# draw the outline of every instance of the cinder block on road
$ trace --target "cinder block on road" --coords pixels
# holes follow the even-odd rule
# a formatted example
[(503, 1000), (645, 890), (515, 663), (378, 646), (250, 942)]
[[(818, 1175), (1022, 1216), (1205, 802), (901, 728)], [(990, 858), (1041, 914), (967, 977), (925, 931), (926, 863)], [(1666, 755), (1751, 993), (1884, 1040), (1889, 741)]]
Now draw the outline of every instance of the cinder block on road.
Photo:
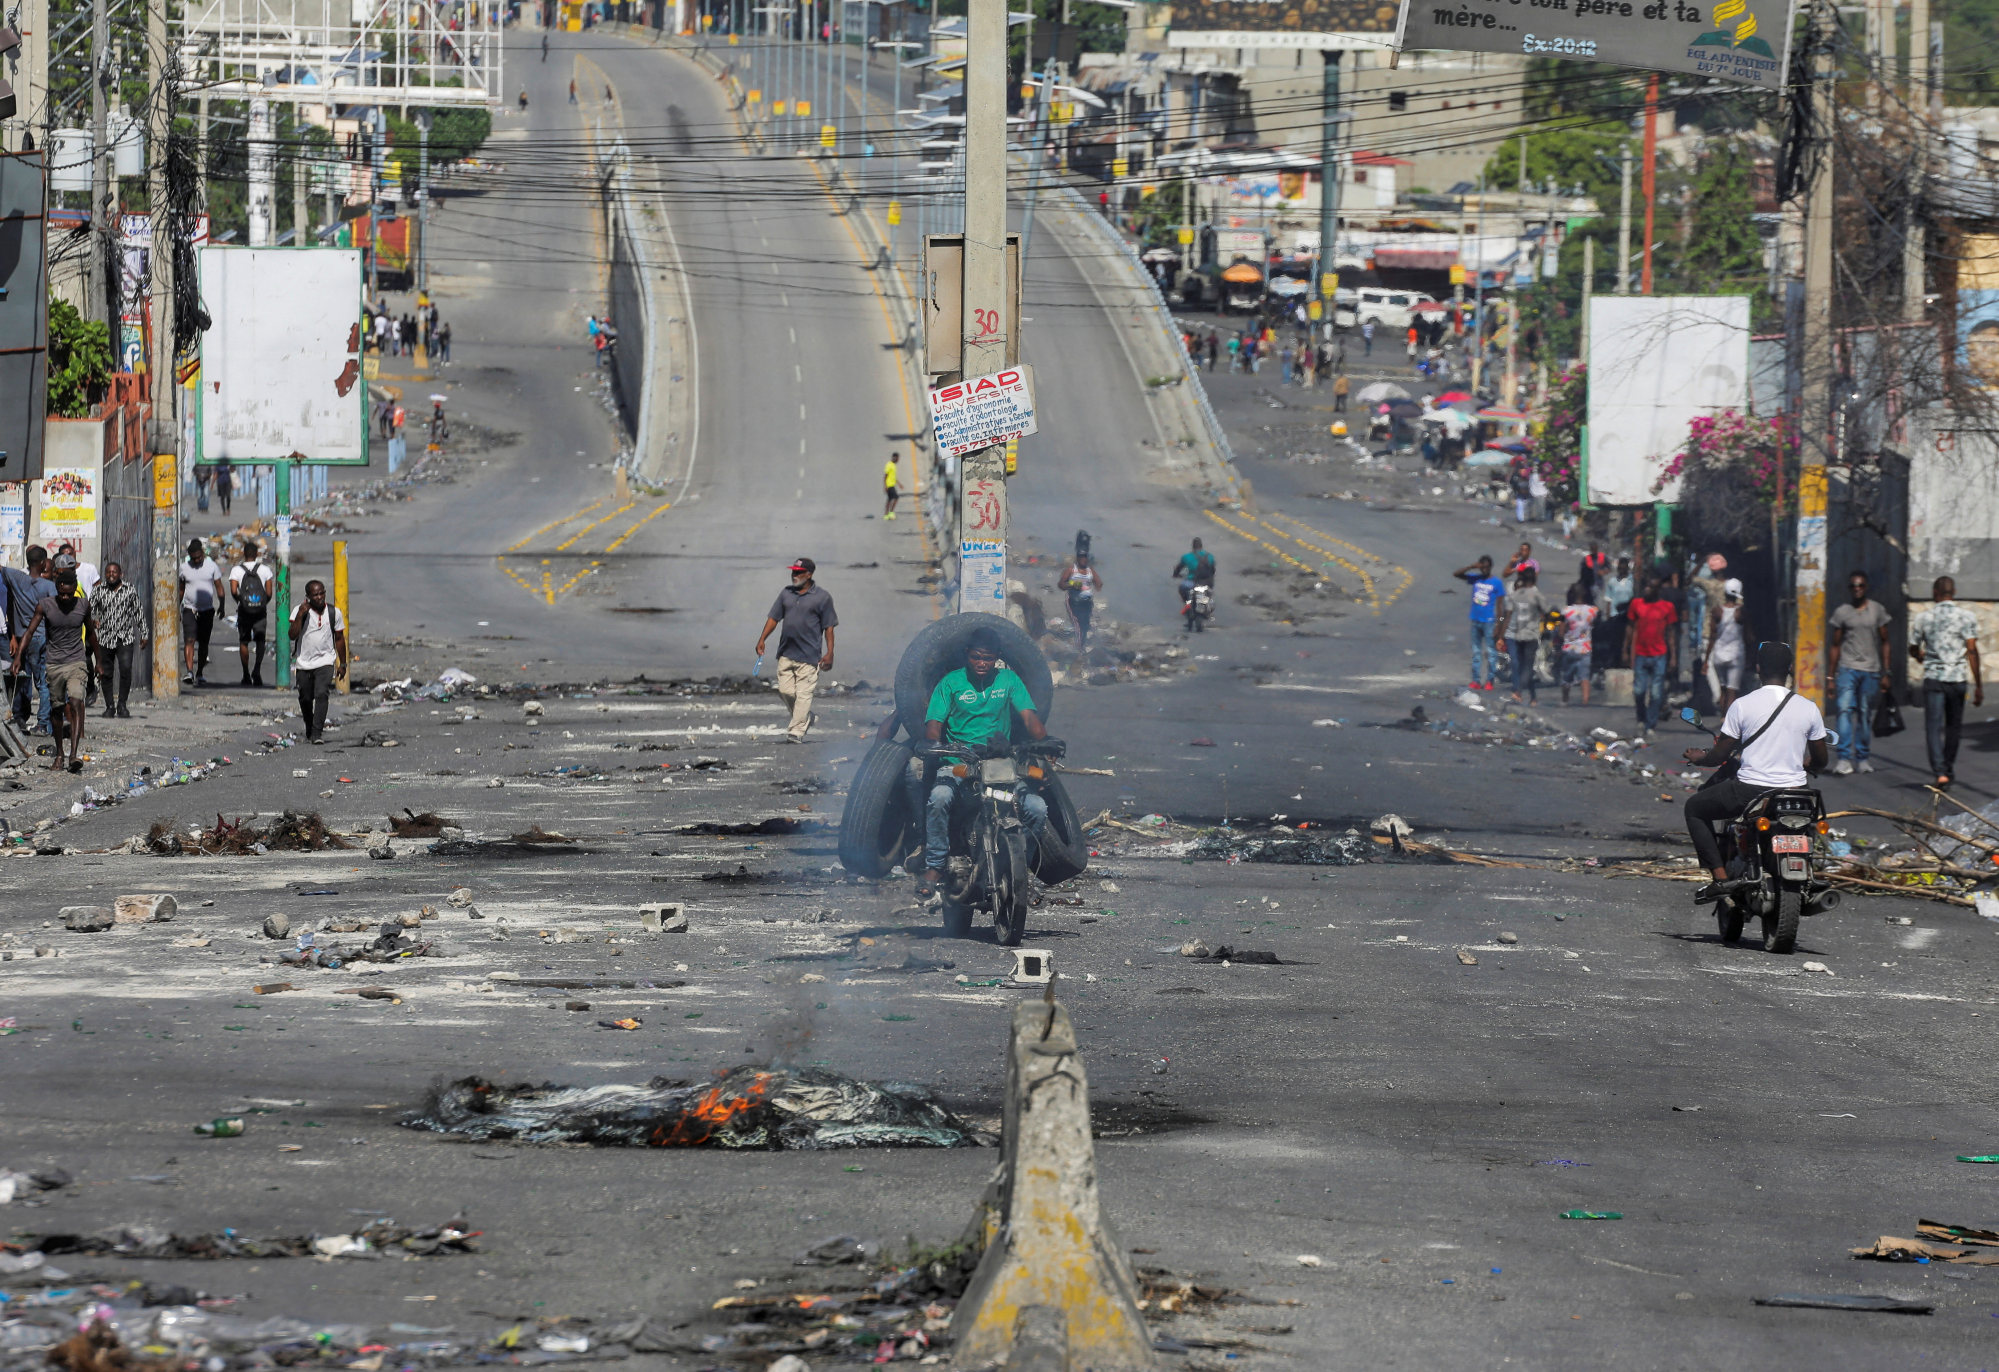
[(125, 925), (171, 921), (177, 913), (177, 903), (172, 895), (160, 893), (118, 896), (115, 901), (115, 923)]

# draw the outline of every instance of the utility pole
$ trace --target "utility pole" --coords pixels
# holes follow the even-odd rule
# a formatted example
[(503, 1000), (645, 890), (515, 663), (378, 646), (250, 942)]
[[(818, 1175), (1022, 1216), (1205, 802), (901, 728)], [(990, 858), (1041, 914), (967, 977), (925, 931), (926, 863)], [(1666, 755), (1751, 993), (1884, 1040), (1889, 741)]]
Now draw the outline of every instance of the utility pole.
[(304, 122), (297, 114), (299, 107), (294, 106), (292, 155), (293, 171), (294, 247), (309, 247), (310, 227), (310, 202), (309, 179), (305, 141), (303, 136)]
[(1653, 257), (1656, 178), (1658, 96), (1659, 84), (1657, 72), (1648, 78), (1645, 108), (1642, 185), (1644, 204), (1644, 233), (1641, 264), (1641, 294), (1650, 296), (1653, 291)]
[(154, 495), (152, 504), (150, 602), (151, 687), (155, 700), (180, 694), (181, 654), (176, 573), (179, 549), (180, 435), (177, 413), (174, 296), (171, 286), (174, 256), (165, 169), (179, 87), (170, 85), (167, 0), (148, 0), (146, 10), (151, 78), (148, 205), (152, 220), (152, 246), (148, 257), (153, 327), (149, 377), (153, 419), (148, 441), (153, 463)]
[(1471, 352), (1471, 388), (1475, 396), (1478, 392), (1482, 376), (1485, 351), (1485, 319), (1483, 307), (1484, 281), (1482, 241), (1488, 230), (1485, 175), (1481, 170), (1478, 193), (1480, 203), (1479, 248), (1475, 255), (1478, 259), (1474, 289), (1474, 323)]
[(115, 194), (107, 132), (107, 84), (112, 78), (109, 48), (108, 0), (92, 0), (90, 61), (91, 67), (90, 89), (92, 129), (90, 259), (85, 278), (88, 318), (105, 323), (114, 353), (119, 345), (119, 326), (113, 312), (110, 273), (112, 262), (111, 234)]
[(248, 245), (254, 248), (271, 246), (274, 240), (275, 210), (275, 155), (271, 101), (262, 97), (252, 97), (249, 103), (247, 163), (247, 211)]
[(1630, 151), (1627, 145), (1620, 153), (1620, 170), (1621, 174), (1617, 294), (1628, 295), (1630, 291), (1631, 199), (1632, 164)]
[(1321, 166), (1319, 233), (1319, 267), (1315, 288), (1321, 304), (1322, 319), (1330, 331), (1335, 315), (1338, 261), (1336, 251), (1341, 178), (1338, 167), (1337, 146), (1341, 84), (1341, 51), (1323, 50), (1323, 59), (1320, 162)]
[(15, 117), (0, 122), (0, 150), (23, 151), (30, 145), (44, 149), (48, 147), (47, 127), (50, 121), (47, 93), (48, 44), (49, 40), (48, 0), (17, 0), (0, 6), (0, 24), (15, 28), (21, 43), (14, 53), (11, 69), (0, 70), (0, 74), (14, 89), (17, 108)]
[[(1006, 179), (1006, 51), (1009, 0), (968, 0), (963, 225), (962, 376), (966, 379), (988, 376), (1005, 369), (1014, 321), (1008, 317)], [(959, 610), (1005, 614), (1007, 514), (1004, 444), (969, 452), (961, 460), (959, 488)], [(986, 550), (998, 543), (997, 558)], [(976, 545), (974, 558), (965, 555)]]
[(430, 111), (419, 111), (417, 123), (419, 129), (418, 224), (417, 286), (420, 293), (428, 292), (428, 212), (430, 200), (428, 170), (428, 141), (432, 120)]
[(1907, 106), (1911, 139), (1912, 178), (1916, 193), (1906, 196), (1904, 213), (1903, 318), (1909, 323), (1920, 323), (1926, 315), (1926, 229), (1915, 210), (1929, 173), (1929, 154), (1932, 142), (1928, 121), (1931, 74), (1929, 43), (1929, 0), (1910, 0), (1909, 67)]
[(1795, 690), (1822, 708), (1825, 703), (1824, 663), (1826, 642), (1827, 462), (1833, 427), (1833, 389), (1834, 343), (1832, 310), (1835, 159), (1829, 145), (1835, 136), (1833, 37), (1836, 14), (1828, 0), (1820, 0), (1812, 15), (1813, 71), (1811, 98), (1811, 135), (1822, 142), (1808, 194), (1805, 221), (1805, 293), (1801, 345), (1802, 377), (1800, 417), (1801, 463), (1795, 561), (1796, 667)]
[(1589, 333), (1595, 270), (1595, 238), (1586, 236), (1583, 243), (1583, 284), (1581, 304), (1581, 324), (1579, 342), (1579, 359), (1586, 368), (1590, 360)]

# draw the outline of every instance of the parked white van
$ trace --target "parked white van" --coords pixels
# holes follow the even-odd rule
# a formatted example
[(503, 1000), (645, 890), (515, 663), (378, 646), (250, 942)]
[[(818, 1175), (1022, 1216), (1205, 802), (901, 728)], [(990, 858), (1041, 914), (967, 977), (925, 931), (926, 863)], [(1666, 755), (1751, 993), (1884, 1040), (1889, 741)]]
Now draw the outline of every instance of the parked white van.
[(1334, 321), (1337, 326), (1351, 328), (1370, 322), (1381, 328), (1397, 331), (1408, 329), (1417, 311), (1442, 308), (1438, 302), (1425, 292), (1376, 286), (1362, 286), (1357, 288), (1340, 288), (1335, 295)]

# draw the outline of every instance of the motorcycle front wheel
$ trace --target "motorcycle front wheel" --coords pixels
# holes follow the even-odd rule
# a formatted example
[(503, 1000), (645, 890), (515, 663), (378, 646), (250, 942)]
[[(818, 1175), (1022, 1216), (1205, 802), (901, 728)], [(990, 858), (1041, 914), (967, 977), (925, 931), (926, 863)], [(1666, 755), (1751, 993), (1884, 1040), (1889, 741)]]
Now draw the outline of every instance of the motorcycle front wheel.
[(1804, 904), (1804, 887), (1785, 884), (1779, 886), (1772, 910), (1761, 917), (1765, 952), (1778, 954), (1793, 953)]
[(1014, 828), (996, 831), (993, 836), (991, 882), (988, 889), (991, 900), (997, 937), (1000, 944), (1007, 947), (1017, 946), (1024, 937), (1028, 905), (1028, 866), (1025, 836), (1021, 830)]

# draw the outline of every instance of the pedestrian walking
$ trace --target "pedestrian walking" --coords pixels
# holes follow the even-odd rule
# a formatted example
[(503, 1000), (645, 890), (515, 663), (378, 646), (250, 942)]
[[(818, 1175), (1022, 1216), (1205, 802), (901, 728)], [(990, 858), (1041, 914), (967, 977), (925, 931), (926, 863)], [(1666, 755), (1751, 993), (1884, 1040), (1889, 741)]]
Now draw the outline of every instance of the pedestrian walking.
[(524, 115), (527, 111), (529, 107), (529, 101), (526, 89), (522, 88), (518, 95), (518, 111)]
[(755, 647), (760, 661), (772, 631), (783, 625), (779, 635), (777, 691), (791, 710), (786, 742), (802, 743), (816, 718), (811, 708), (820, 672), (833, 669), (836, 627), (839, 621), (830, 593), (815, 583), (816, 564), (811, 558), (799, 557), (790, 565), (791, 583), (781, 591), (772, 606)]
[(891, 453), (884, 470), (884, 491), (885, 497), (884, 520), (896, 520), (899, 497), (899, 451)]
[(1586, 554), (1580, 564), (1579, 579), (1593, 601), (1599, 595), (1601, 580), (1607, 576), (1610, 566), (1609, 560), (1596, 541), (1590, 541)]
[(1282, 348), (1280, 355), (1281, 375), (1282, 384), (1289, 386), (1292, 382), (1294, 373), (1295, 354), (1293, 348), (1287, 345)]
[(214, 560), (207, 557), (201, 540), (195, 539), (188, 544), (188, 556), (178, 568), (178, 581), (181, 593), (182, 638), (185, 661), (184, 684), (206, 685), (205, 673), (214, 618), (223, 598), (224, 574)]
[(55, 583), (48, 575), (48, 553), (44, 547), (31, 544), (25, 549), (24, 568), (5, 567), (3, 579), (7, 592), (10, 668), (14, 681), (11, 709), (15, 725), (32, 734), (50, 734), (52, 725), (52, 703), (46, 672), (46, 626), (33, 627), (38, 604), (55, 594)]
[(1531, 542), (1523, 541), (1503, 569), (1503, 576), (1513, 576), (1523, 569), (1533, 570), (1537, 576), (1541, 565), (1533, 555)]
[(1626, 648), (1632, 662), (1634, 706), (1641, 739), (1656, 729), (1667, 691), (1667, 684), (1677, 664), (1676, 652), (1677, 634), (1670, 632), (1680, 619), (1674, 603), (1665, 598), (1658, 579), (1649, 579), (1642, 593), (1626, 606)]
[(444, 364), (450, 364), (451, 358), (452, 325), (446, 321), (437, 326), (437, 335), (439, 350), (439, 361)]
[[(568, 88), (568, 103), (572, 106), (577, 106), (578, 102), (577, 86), (576, 81), (572, 78), (569, 83)], [(523, 108), (525, 108), (525, 95), (523, 92)]]
[(1371, 319), (1362, 324), (1361, 332), (1364, 348), (1364, 356), (1371, 356), (1373, 342), (1376, 325)]
[(1983, 686), (1977, 643), (1977, 622), (1972, 613), (1955, 602), (1955, 581), (1948, 576), (1935, 579), (1932, 606), (1914, 617), (1910, 629), (1910, 656), (1924, 666), (1924, 705), (1929, 762), (1937, 788), (1948, 788), (1953, 782), (1968, 681), (1972, 689), (1972, 705), (1983, 706)]
[(195, 467), (194, 478), (197, 490), (197, 512), (207, 513), (210, 508), (210, 491), (213, 475), (212, 470), (207, 464), (200, 464)]
[(1205, 350), (1206, 356), (1206, 369), (1210, 374), (1214, 371), (1217, 364), (1220, 348), (1219, 341), (1214, 333), (1210, 332), (1207, 337)]
[(1352, 383), (1343, 371), (1335, 377), (1332, 386), (1334, 413), (1346, 413)]
[(315, 579), (306, 583), (306, 602), (294, 612), (291, 623), (293, 671), (307, 743), (321, 746), (328, 716), (331, 687), (335, 677), (345, 672), (348, 654), (344, 618), (337, 607), (328, 607), (324, 582)]
[[(268, 609), (273, 593), (274, 579), (260, 563), (258, 545), (253, 540), (244, 543), (242, 559), (230, 574), (229, 587), (237, 608), (236, 626), (239, 640), (239, 658), (242, 669), (241, 685), (262, 688), (261, 668), (266, 653)], [(255, 647), (255, 661), (253, 666), (250, 655), (253, 642)]]
[(1452, 575), (1468, 584), (1471, 597), (1469, 613), (1471, 656), (1470, 690), (1493, 690), (1496, 676), (1495, 628), (1505, 600), (1505, 583), (1492, 574), (1493, 564), (1491, 556), (1481, 556), (1476, 562), (1456, 570)]
[[(54, 704), (62, 705), (69, 743), (69, 772), (82, 772), (80, 753), (84, 730), (86, 693), (90, 671), (86, 657), (86, 634), (92, 632), (90, 602), (79, 594), (74, 568), (63, 568), (54, 573), (54, 594), (40, 599), (24, 638), (33, 642), (38, 636), (43, 640), (47, 688)], [(24, 645), (13, 650), (10, 669), (18, 676), (23, 671)], [(60, 737), (52, 749), (51, 771), (63, 767)]]
[(1545, 617), (1552, 607), (1538, 587), (1538, 572), (1532, 568), (1522, 568), (1516, 574), (1513, 588), (1506, 598), (1506, 637), (1512, 676), (1512, 700), (1521, 702), (1523, 685), (1530, 703), (1537, 703), (1535, 662)]
[(1103, 587), (1102, 577), (1093, 565), (1087, 552), (1079, 551), (1061, 579), (1060, 586), (1066, 593), (1069, 614), (1076, 627), (1079, 657), (1087, 651), (1087, 642), (1096, 597)]
[(1856, 572), (1849, 577), (1849, 601), (1833, 611), (1829, 664), (1835, 679), (1840, 741), (1832, 772), (1842, 775), (1875, 770), (1870, 760), (1873, 711), (1884, 668), (1890, 656), (1888, 626), (1893, 619), (1885, 607), (1869, 598), (1869, 582), (1865, 574)]
[(235, 483), (235, 473), (233, 462), (225, 455), (215, 464), (214, 477), (215, 492), (219, 502), (221, 511), (225, 516), (230, 514)]
[(1598, 615), (1598, 607), (1593, 603), (1589, 587), (1581, 580), (1570, 586), (1561, 615), (1562, 623), (1560, 679), (1562, 701), (1565, 706), (1570, 704), (1570, 686), (1580, 684), (1581, 704), (1586, 708), (1590, 705), (1594, 626)]
[(1528, 521), (1531, 501), (1530, 483), (1522, 462), (1516, 459), (1509, 475), (1509, 484), (1515, 508), (1516, 523), (1524, 523)]
[(105, 563), (102, 583), (91, 598), (93, 631), (98, 649), (100, 678), (104, 703), (103, 718), (130, 718), (128, 702), (138, 644), (146, 633), (148, 616), (136, 586), (123, 580), (122, 565), (114, 561)]
[[(1743, 588), (1740, 579), (1728, 578), (1721, 583), (1719, 601), (1709, 606), (1702, 636), (1701, 676), (1705, 676), (1717, 710), (1724, 715), (1748, 685), (1750, 631), (1742, 608)], [(1836, 666), (1838, 649), (1835, 644), (1834, 659)]]

